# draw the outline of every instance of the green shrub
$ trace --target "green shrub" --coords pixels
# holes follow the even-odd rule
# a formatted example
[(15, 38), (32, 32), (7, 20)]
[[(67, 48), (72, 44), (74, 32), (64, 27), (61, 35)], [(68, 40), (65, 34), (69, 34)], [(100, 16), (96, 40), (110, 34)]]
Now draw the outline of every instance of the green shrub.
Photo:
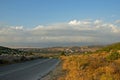
[(9, 64), (10, 62), (11, 61), (0, 59), (0, 64)]
[(13, 59), (13, 62), (18, 63), (16, 62), (20, 62), (20, 59)]
[(22, 56), (20, 60), (21, 61), (27, 61), (28, 59), (24, 56)]
[(115, 60), (119, 58), (120, 58), (120, 54), (117, 52), (112, 52), (111, 54), (107, 56), (107, 59), (110, 60)]
[(64, 51), (61, 53), (61, 56), (65, 56), (66, 55)]

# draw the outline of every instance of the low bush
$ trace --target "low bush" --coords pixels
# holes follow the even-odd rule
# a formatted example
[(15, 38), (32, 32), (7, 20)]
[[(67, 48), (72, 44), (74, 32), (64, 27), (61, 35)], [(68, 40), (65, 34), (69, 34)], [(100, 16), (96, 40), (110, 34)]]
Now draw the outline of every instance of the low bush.
[(0, 64), (9, 64), (10, 62), (10, 61), (2, 59), (0, 59)]
[(24, 56), (22, 56), (20, 60), (21, 61), (27, 61), (28, 59)]
[(107, 60), (118, 60), (116, 59), (120, 58), (120, 54), (117, 52), (111, 52), (113, 53), (109, 53), (111, 54), (107, 56)]

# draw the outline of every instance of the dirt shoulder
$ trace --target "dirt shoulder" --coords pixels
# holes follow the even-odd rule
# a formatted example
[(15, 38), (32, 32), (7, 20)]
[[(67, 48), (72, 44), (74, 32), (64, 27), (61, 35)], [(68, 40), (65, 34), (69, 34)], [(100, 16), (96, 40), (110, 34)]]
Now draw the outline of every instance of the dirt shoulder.
[(50, 72), (40, 80), (58, 80), (58, 78), (64, 75), (64, 73), (62, 69), (62, 62), (60, 62), (53, 71)]

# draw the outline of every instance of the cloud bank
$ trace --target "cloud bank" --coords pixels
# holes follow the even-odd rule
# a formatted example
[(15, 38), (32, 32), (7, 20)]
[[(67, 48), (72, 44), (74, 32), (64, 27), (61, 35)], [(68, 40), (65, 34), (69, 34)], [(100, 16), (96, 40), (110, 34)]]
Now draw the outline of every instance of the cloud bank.
[(4, 46), (21, 47), (41, 47), (58, 46), (67, 46), (83, 45), (92, 44), (90, 45), (99, 44), (110, 43), (115, 42), (119, 42), (120, 40), (120, 28), (119, 24), (120, 20), (117, 20), (113, 23), (105, 22), (101, 20), (72, 20), (68, 22), (54, 24), (46, 25), (39, 25), (33, 28), (29, 29), (22, 26), (8, 26), (6, 27), (2, 26), (4, 25), (0, 26), (0, 44)]

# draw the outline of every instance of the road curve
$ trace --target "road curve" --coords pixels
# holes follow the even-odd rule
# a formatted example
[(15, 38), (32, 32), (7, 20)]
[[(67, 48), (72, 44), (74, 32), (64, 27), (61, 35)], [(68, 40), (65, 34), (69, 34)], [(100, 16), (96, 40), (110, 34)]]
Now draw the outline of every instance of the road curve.
[(38, 60), (28, 61), (23, 63), (19, 63), (6, 66), (4, 66), (0, 67), (0, 80), (40, 80), (41, 77), (45, 75), (54, 68), (55, 68), (55, 67), (59, 62), (59, 60), (57, 59), (36, 59)]

